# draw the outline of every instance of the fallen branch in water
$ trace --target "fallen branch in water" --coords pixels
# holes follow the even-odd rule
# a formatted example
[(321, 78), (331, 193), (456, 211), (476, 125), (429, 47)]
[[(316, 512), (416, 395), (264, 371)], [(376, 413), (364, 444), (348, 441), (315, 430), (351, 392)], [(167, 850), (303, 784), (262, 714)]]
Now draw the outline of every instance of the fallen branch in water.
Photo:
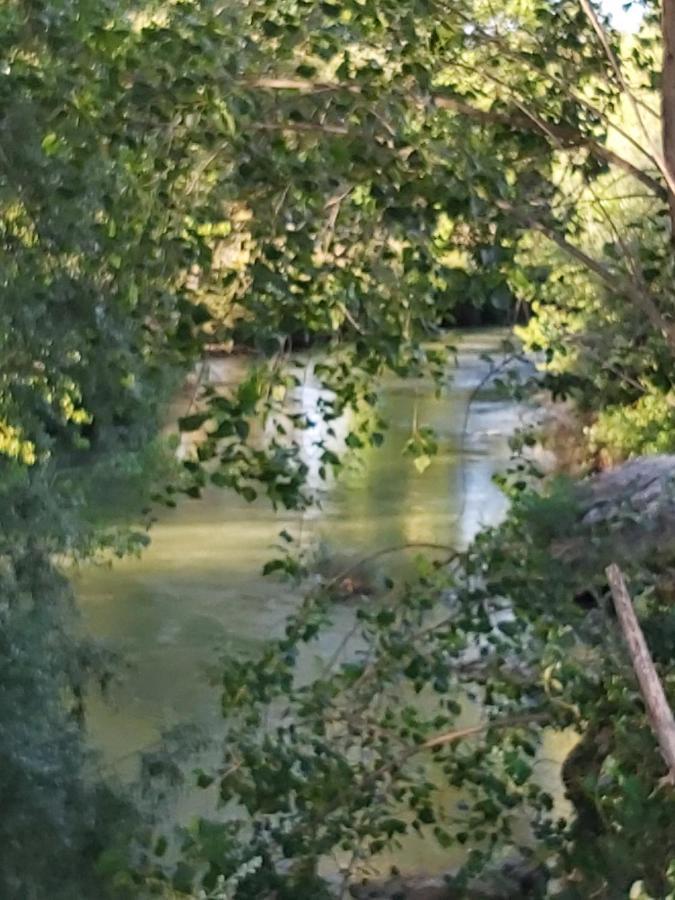
[(655, 667), (642, 630), (636, 616), (623, 574), (618, 565), (611, 563), (606, 572), (616, 611), (651, 724), (652, 729), (659, 743), (662, 755), (669, 771), (668, 781), (675, 786), (675, 718), (667, 700), (662, 684)]
[(356, 569), (363, 565), (374, 561), (384, 556), (412, 549), (428, 549), (449, 552), (451, 555), (442, 564), (446, 564), (451, 561), (458, 552), (455, 548), (445, 544), (430, 542), (408, 542), (403, 544), (389, 546), (378, 550), (353, 562), (347, 567), (326, 582), (323, 586), (325, 588), (331, 588), (337, 585)]

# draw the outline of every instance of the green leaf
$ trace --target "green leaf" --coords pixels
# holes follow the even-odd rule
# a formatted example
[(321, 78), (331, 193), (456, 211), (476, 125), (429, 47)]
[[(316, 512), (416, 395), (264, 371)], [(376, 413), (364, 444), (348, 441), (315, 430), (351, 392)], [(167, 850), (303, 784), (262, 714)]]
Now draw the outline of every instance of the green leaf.
[(248, 414), (253, 412), (257, 403), (259, 396), (259, 385), (258, 378), (254, 375), (242, 383), (239, 387), (237, 393), (237, 401), (243, 414)]
[(265, 563), (262, 570), (262, 574), (265, 576), (271, 574), (276, 571), (285, 570), (286, 564), (284, 560), (276, 559), (269, 561)]
[(415, 468), (416, 468), (419, 474), (423, 474), (431, 464), (431, 457), (425, 454), (416, 457), (414, 461)]
[(215, 778), (202, 770), (197, 770), (195, 773), (197, 786), (203, 789), (208, 788), (214, 782)]
[(210, 414), (207, 412), (201, 412), (182, 417), (178, 419), (178, 426), (181, 431), (186, 432), (190, 432), (195, 431), (202, 427), (205, 422), (210, 418)]
[(239, 492), (244, 498), (248, 502), (253, 502), (257, 497), (257, 493), (255, 489), (250, 486), (242, 486), (244, 487), (238, 488)]

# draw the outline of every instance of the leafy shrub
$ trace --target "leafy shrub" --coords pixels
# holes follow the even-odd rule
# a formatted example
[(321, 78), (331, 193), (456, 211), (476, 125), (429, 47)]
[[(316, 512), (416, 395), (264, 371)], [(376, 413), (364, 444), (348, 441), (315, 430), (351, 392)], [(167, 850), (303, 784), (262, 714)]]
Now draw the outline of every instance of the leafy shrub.
[(609, 406), (599, 412), (596, 422), (588, 429), (589, 444), (592, 451), (604, 451), (609, 460), (615, 461), (642, 454), (671, 453), (675, 451), (675, 398), (671, 392), (666, 393), (650, 390), (632, 404)]

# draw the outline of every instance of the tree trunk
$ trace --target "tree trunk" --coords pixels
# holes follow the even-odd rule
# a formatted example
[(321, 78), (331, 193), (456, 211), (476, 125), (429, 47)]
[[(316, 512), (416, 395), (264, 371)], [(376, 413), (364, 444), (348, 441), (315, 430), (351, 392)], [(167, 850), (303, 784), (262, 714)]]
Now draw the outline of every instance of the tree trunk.
[[(670, 185), (675, 184), (675, 0), (662, 0), (662, 27), (663, 49), (662, 80), (661, 89), (663, 157), (669, 176)], [(669, 186), (668, 192), (671, 226), (671, 239), (675, 244), (675, 192)]]

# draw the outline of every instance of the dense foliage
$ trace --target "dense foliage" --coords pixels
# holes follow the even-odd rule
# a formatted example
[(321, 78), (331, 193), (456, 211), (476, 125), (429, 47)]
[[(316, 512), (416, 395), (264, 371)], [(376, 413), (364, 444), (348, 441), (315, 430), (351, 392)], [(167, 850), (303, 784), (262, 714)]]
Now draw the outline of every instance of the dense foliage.
[[(564, 898), (623, 897), (639, 882), (648, 896), (667, 896), (674, 849), (672, 791), (660, 783), (665, 769), (649, 725), (602, 584), (603, 567), (616, 551), (617, 532), (601, 525), (583, 534), (581, 556), (575, 495), (561, 483), (544, 498), (528, 493), (517, 495), (507, 523), (484, 533), (466, 553), (456, 555), (450, 569), (422, 564), (419, 576), (382, 599), (354, 610), (353, 644), (309, 683), (297, 667), (335, 611), (329, 595), (319, 589), (310, 594), (282, 637), (257, 660), (232, 659), (223, 673), (223, 706), (228, 728), (221, 767), (198, 775), (202, 788), (216, 781), (226, 821), (202, 820), (184, 836), (184, 859), (173, 881), (189, 893), (195, 879), (207, 892), (235, 877), (237, 898), (329, 896), (329, 883), (320, 877), (320, 864), (333, 853), (353, 879), (368, 860), (415, 830), (446, 848), (462, 845), (469, 849), (467, 864), (450, 882), (460, 891), (491, 857), (518, 847), (533, 868), (542, 867), (551, 879), (549, 896)], [(672, 694), (672, 678), (668, 677), (674, 623), (669, 579), (663, 576), (663, 560), (643, 559), (631, 582), (652, 650)], [(563, 770), (574, 813), (565, 817), (536, 777), (542, 738), (550, 728), (575, 728), (583, 737)], [(590, 610), (575, 599), (590, 590), (596, 598)], [(461, 802), (448, 796), (447, 785), (459, 792)]]
[[(657, 69), (672, 10), (665, 3), (663, 39), (649, 10), (640, 36), (622, 40), (584, 0), (511, 0), (498, 9), (479, 0), (308, 0), (148, 3), (9, 0), (0, 8), (0, 510), (3, 823), (0, 890), (4, 897), (85, 896), (105, 889), (97, 881), (132, 819), (89, 775), (81, 725), (87, 681), (108, 671), (95, 648), (77, 643), (77, 615), (59, 563), (103, 552), (129, 553), (147, 541), (144, 532), (113, 527), (99, 497), (114, 484), (140, 482), (137, 521), (151, 498), (174, 504), (178, 491), (197, 498), (207, 481), (293, 508), (311, 501), (301, 434), (311, 423), (292, 406), (300, 349), (320, 343), (332, 351), (313, 374), (330, 392), (318, 412), (328, 428), (347, 408), (358, 412), (347, 448), (383, 441), (375, 384), (383, 372), (442, 374), (445, 359), (425, 339), (477, 311), (488, 321), (533, 313), (526, 339), (548, 357), (546, 384), (596, 416), (590, 440), (618, 455), (671, 448), (672, 327), (672, 99)], [(430, 571), (391, 606), (360, 614), (371, 656), (301, 688), (291, 677), (298, 644), (311, 638), (331, 609), (318, 593), (264, 658), (224, 673), (226, 708), (238, 749), (220, 786), (256, 819), (201, 825), (175, 872), (147, 860), (115, 878), (133, 895), (169, 876), (184, 893), (234, 879), (236, 897), (319, 895), (318, 860), (332, 848), (371, 853), (407, 827), (401, 804), (441, 842), (473, 841), (481, 852), (511, 837), (511, 809), (529, 808), (544, 857), (579, 875), (568, 896), (613, 896), (641, 878), (650, 891), (666, 892), (670, 795), (655, 789), (661, 768), (612, 629), (581, 616), (571, 601), (582, 575), (552, 561), (539, 506), (525, 496), (503, 529), (482, 536), (451, 573)], [(532, 747), (544, 724), (602, 733), (602, 769), (591, 811), (603, 827), (549, 822), (549, 800), (530, 778)], [(202, 385), (180, 428), (196, 436), (192, 452), (176, 467), (153, 444), (170, 393), (202, 355), (234, 347), (254, 352), (250, 374), (229, 394)], [(434, 754), (449, 781), (470, 786), (476, 801), (458, 822), (436, 821), (432, 783), (413, 774), (413, 749), (453, 726), (472, 690), (496, 719), (481, 743), (441, 742)], [(435, 441), (421, 422), (408, 447), (422, 470)], [(669, 609), (646, 593), (644, 614), (668, 635)], [(322, 478), (341, 463), (329, 430), (320, 443)], [(449, 580), (455, 595), (452, 621), (439, 627), (433, 619)], [(435, 695), (433, 714), (399, 701), (407, 692)], [(652, 144), (660, 123), (649, 107), (662, 91), (665, 147)], [(636, 854), (641, 829), (659, 837), (660, 853)], [(261, 734), (262, 711), (271, 703), (279, 719), (275, 736)], [(486, 649), (481, 666), (465, 665), (465, 649), (473, 640)], [(512, 680), (509, 660), (517, 656), (524, 678)], [(652, 576), (648, 566), (635, 576), (646, 592)]]

